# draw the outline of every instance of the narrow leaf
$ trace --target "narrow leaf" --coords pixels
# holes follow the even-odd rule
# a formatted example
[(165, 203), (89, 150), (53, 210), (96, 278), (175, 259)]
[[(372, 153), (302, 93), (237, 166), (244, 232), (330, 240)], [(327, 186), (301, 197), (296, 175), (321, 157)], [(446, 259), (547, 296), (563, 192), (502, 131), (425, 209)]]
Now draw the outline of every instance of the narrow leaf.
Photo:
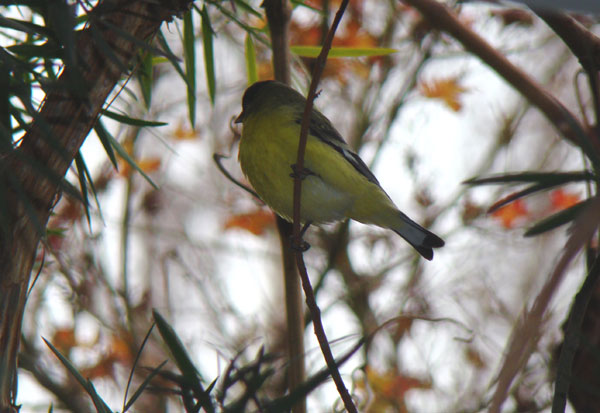
[(488, 209), (487, 213), (492, 213), (496, 211), (506, 205), (526, 196), (549, 188), (547, 185), (542, 185), (538, 184), (536, 185), (532, 185), (520, 191), (511, 194), (503, 198), (492, 205)]
[(574, 220), (585, 205), (589, 204), (589, 200), (586, 200), (561, 211), (546, 218), (533, 225), (532, 227), (525, 232), (524, 236), (527, 237), (535, 236), (554, 229), (557, 228)]
[(51, 36), (51, 32), (48, 28), (30, 22), (9, 18), (4, 17), (0, 14), (0, 26), (30, 34), (35, 36), (38, 35), (45, 38)]
[(91, 381), (89, 379), (87, 380), (88, 384), (88, 393), (90, 396), (98, 413), (112, 413), (112, 411), (100, 397), (97, 393)]
[(155, 121), (151, 121), (140, 119), (132, 118), (109, 110), (105, 109), (100, 112), (107, 117), (122, 123), (134, 126), (143, 127), (156, 127), (168, 125), (169, 124), (165, 122)]
[(88, 192), (87, 185), (87, 180), (85, 175), (85, 171), (87, 168), (84, 161), (80, 151), (79, 151), (75, 157), (75, 161), (76, 167), (78, 174), (78, 178), (80, 185), (81, 192), (83, 199), (83, 204), (86, 216), (88, 223), (88, 225), (91, 229), (91, 220), (89, 208)]
[(100, 120), (98, 120), (95, 124), (94, 129), (100, 141), (104, 148), (106, 153), (114, 167), (118, 170), (118, 164), (111, 144), (111, 140), (109, 138), (109, 134)]
[(153, 316), (161, 336), (174, 358), (177, 365), (183, 376), (191, 382), (199, 381), (200, 375), (193, 363), (181, 341), (176, 333), (163, 317), (155, 310), (153, 310)]
[(62, 0), (53, 2), (51, 7), (48, 7), (48, 17), (52, 24), (56, 38), (64, 50), (64, 56), (63, 61), (69, 69), (69, 74), (66, 85), (72, 93), (76, 94), (78, 98), (87, 99), (88, 87), (78, 62), (77, 57), (75, 35), (75, 6), (66, 1)]
[(159, 31), (157, 37), (158, 42), (163, 49), (167, 54), (167, 58), (172, 65), (176, 71), (184, 81), (187, 87), (188, 84), (188, 80), (184, 72), (180, 67), (178, 59), (172, 59), (168, 57), (174, 54), (171, 50), (162, 32), (163, 31)]
[(106, 26), (119, 35), (123, 38), (131, 42), (139, 48), (146, 50), (155, 55), (167, 57), (169, 59), (178, 60), (177, 56), (171, 53), (169, 49), (165, 50), (162, 50), (153, 46), (147, 42), (136, 37), (132, 35), (125, 30), (104, 20), (103, 20), (102, 24)]
[(49, 341), (42, 337), (43, 340), (46, 344), (57, 357), (70, 373), (80, 384), (88, 392), (88, 382), (79, 372), (75, 366), (54, 347)]
[(162, 368), (169, 360), (165, 360), (155, 368), (151, 372), (144, 380), (136, 390), (123, 409), (123, 413), (127, 412), (134, 402), (139, 398), (142, 393), (146, 388), (154, 377), (159, 373)]
[(250, 4), (243, 0), (235, 0), (235, 4), (240, 6), (241, 8), (259, 18), (260, 19), (264, 18), (263, 17), (262, 13), (253, 8)]
[(6, 48), (8, 50), (12, 53), (21, 57), (28, 58), (39, 58), (54, 59), (59, 58), (63, 55), (60, 47), (54, 43), (47, 42), (42, 44), (33, 44), (21, 43), (10, 46)]
[(248, 85), (251, 85), (257, 81), (258, 81), (258, 75), (256, 57), (256, 53), (253, 41), (251, 35), (247, 33), (245, 41), (245, 56), (247, 73), (248, 81)]
[(95, 44), (105, 57), (109, 59), (112, 63), (116, 65), (123, 74), (129, 73), (129, 70), (127, 66), (120, 57), (118, 57), (113, 49), (107, 42), (104, 37), (103, 33), (98, 29), (96, 25), (90, 25), (89, 29)]
[(139, 167), (135, 161), (120, 144), (115, 138), (110, 135), (106, 135), (111, 145), (115, 150), (126, 162), (140, 173), (155, 189), (158, 189), (157, 185), (153, 182), (151, 178)]
[(184, 27), (183, 34), (185, 69), (187, 88), (187, 98), (189, 118), (192, 129), (195, 127), (195, 114), (196, 98), (195, 53), (195, 42), (192, 10), (189, 10), (184, 16)]
[(597, 179), (595, 175), (587, 171), (559, 172), (527, 172), (509, 174), (505, 174), (484, 178), (472, 178), (462, 183), (469, 185), (496, 184), (502, 184), (509, 183), (513, 184), (526, 183), (534, 182), (532, 183), (549, 184), (552, 186), (559, 185), (571, 182), (590, 181)]
[(153, 79), (153, 56), (148, 52), (141, 52), (140, 57), (140, 65), (137, 71), (137, 75), (140, 85), (146, 109), (150, 109), (152, 97)]
[(208, 90), (211, 103), (214, 107), (216, 94), (216, 81), (215, 68), (213, 44), (213, 39), (214, 33), (211, 26), (207, 9), (205, 5), (204, 6), (201, 13), (202, 21), (202, 26), (204, 58), (207, 82)]
[[(270, 43), (268, 39), (264, 36), (260, 35), (261, 30), (251, 26), (245, 23), (241, 20), (233, 13), (226, 8), (222, 6), (219, 1), (211, 0), (207, 0), (207, 2), (215, 7), (225, 16), (231, 21), (238, 25), (246, 32), (251, 34), (260, 42), (266, 46), (270, 47)], [(193, 8), (197, 9), (196, 4)], [(268, 30), (266, 27), (264, 31)]]
[[(398, 49), (384, 48), (367, 48), (345, 47), (333, 47), (329, 50), (328, 58), (355, 57), (361, 57), (384, 56), (398, 52)], [(304, 46), (297, 45), (289, 47), (293, 53), (301, 57), (317, 58), (321, 51), (321, 46)]]
[[(155, 323), (153, 323), (146, 334), (136, 355), (135, 359), (131, 368), (129, 377), (127, 383), (123, 403), (123, 413), (125, 413), (128, 409), (128, 405), (130, 405), (133, 401), (130, 399), (129, 403), (127, 403), (127, 397), (128, 393), (133, 377), (136, 368), (144, 348), (147, 343), (151, 333), (153, 331)], [(162, 367), (162, 363), (161, 366), (157, 367), (156, 372)]]
[(89, 184), (89, 188), (91, 191), (94, 197), (97, 208), (100, 215), (100, 218), (103, 220), (102, 214), (99, 201), (97, 196), (97, 192), (95, 186), (93, 182), (93, 179), (87, 166), (80, 152), (79, 153), (80, 157), (81, 155), (83, 171), (85, 175), (86, 179)]

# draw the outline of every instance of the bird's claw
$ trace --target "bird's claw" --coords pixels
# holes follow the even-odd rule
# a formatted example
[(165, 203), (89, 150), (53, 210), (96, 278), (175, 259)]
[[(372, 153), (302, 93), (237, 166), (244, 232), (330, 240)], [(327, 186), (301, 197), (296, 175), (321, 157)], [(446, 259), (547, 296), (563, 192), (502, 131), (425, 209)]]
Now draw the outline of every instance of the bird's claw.
[(309, 249), (310, 249), (311, 245), (300, 237), (298, 238), (292, 236), (291, 239), (291, 248), (293, 251), (302, 253), (305, 252)]
[(297, 164), (293, 164), (292, 163), (291, 168), (293, 172), (289, 175), (290, 177), (295, 178), (297, 177), (302, 180), (311, 175), (316, 175), (314, 172), (309, 169), (304, 167), (300, 170), (298, 169)]

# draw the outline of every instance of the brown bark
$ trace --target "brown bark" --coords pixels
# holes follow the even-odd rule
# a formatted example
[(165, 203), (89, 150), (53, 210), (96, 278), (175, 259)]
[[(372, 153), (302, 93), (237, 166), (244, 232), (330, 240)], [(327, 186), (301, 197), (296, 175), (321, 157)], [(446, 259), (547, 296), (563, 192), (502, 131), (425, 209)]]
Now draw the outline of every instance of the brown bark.
[[(124, 73), (122, 69), (127, 66), (140, 47), (132, 38), (147, 40), (156, 33), (162, 23), (189, 8), (191, 0), (164, 0), (156, 2), (125, 0), (104, 0), (90, 14), (89, 27), (78, 33), (76, 51), (85, 92), (73, 92), (72, 86), (78, 70), (67, 66), (58, 80), (58, 87), (49, 91), (38, 115), (17, 149), (2, 158), (0, 166), (0, 192), (4, 197), (5, 229), (0, 235), (0, 413), (16, 412), (18, 408), (14, 404), (16, 389), (16, 370), (22, 319), (27, 296), (27, 291), (38, 244), (41, 238), (40, 226), (45, 226), (60, 189), (58, 179), (49, 176), (63, 177), (98, 116), (109, 94)], [(110, 57), (105, 55), (94, 39), (92, 28), (101, 35), (114, 54)], [(111, 26), (127, 33), (131, 38), (115, 31)], [(114, 56), (122, 63), (117, 65)]]

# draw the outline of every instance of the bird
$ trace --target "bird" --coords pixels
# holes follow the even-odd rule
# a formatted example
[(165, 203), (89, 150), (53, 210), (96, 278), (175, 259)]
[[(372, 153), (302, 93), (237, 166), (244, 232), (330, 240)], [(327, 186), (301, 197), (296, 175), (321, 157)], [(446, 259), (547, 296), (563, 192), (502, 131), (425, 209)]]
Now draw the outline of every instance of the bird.
[(258, 195), (273, 211), (286, 220), (292, 222), (294, 176), (300, 172), (303, 179), (302, 184), (300, 218), (306, 229), (311, 224), (324, 224), (348, 219), (389, 229), (397, 233), (427, 260), (433, 259), (433, 249), (442, 247), (445, 243), (441, 238), (419, 225), (398, 209), (361, 158), (351, 149), (327, 117), (316, 109), (311, 110), (303, 171), (295, 171), (302, 118), (306, 103), (306, 97), (286, 84), (272, 80), (255, 82), (245, 90), (242, 99), (242, 111), (235, 120), (236, 124), (242, 123), (242, 128), (238, 159), (243, 173)]

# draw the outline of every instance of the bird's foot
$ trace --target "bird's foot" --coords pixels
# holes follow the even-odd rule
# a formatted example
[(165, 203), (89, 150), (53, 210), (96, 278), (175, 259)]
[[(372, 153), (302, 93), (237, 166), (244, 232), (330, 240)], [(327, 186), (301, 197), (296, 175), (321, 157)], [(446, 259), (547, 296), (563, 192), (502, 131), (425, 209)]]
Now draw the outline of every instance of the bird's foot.
[(311, 245), (300, 237), (297, 238), (293, 236), (289, 238), (291, 242), (290, 241), (291, 248), (293, 251), (302, 253), (305, 252), (310, 249)]
[(311, 247), (310, 244), (303, 239), (304, 236), (311, 224), (311, 221), (309, 221), (304, 224), (299, 233), (297, 237), (291, 235), (290, 239), (291, 249), (297, 252), (301, 252), (302, 253), (307, 251)]
[(289, 175), (290, 177), (295, 178), (297, 177), (302, 180), (311, 175), (316, 175), (314, 172), (309, 169), (304, 167), (300, 171), (298, 168), (297, 164), (290, 165), (293, 172)]

